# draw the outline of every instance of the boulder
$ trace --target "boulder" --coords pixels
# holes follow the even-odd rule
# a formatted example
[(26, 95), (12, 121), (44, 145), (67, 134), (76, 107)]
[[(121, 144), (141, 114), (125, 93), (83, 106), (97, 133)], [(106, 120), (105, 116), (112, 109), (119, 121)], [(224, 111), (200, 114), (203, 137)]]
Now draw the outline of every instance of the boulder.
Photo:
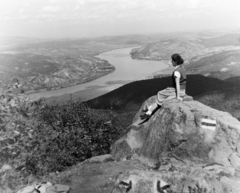
[[(134, 124), (139, 118), (145, 109), (155, 101), (155, 96), (148, 99), (142, 106), (134, 118), (133, 124), (129, 126), (129, 131), (112, 145), (111, 150), (112, 156), (118, 161), (129, 159), (137, 159), (153, 170), (159, 173), (158, 179), (162, 176), (165, 182), (171, 185), (173, 191), (175, 183), (175, 191), (179, 191), (180, 189), (184, 192), (198, 191), (213, 192), (230, 192), (221, 182), (221, 176), (229, 177), (234, 175), (236, 169), (240, 169), (240, 122), (229, 114), (209, 107), (197, 101), (188, 98), (182, 102), (173, 99), (168, 101), (151, 116), (150, 119), (138, 125)], [(171, 176), (174, 177), (173, 172), (178, 173), (180, 177), (174, 180)], [(145, 181), (144, 183), (150, 184), (156, 181), (155, 177), (151, 182)], [(136, 186), (134, 183), (132, 180), (132, 186)], [(164, 178), (166, 175), (171, 177)], [(157, 185), (148, 185), (150, 187)]]
[[(165, 103), (161, 108), (156, 111), (148, 121), (141, 125), (140, 124), (136, 130), (136, 126), (130, 126), (130, 131), (114, 143), (111, 149), (111, 153), (115, 159), (120, 160), (128, 159), (131, 157), (143, 161), (151, 167), (155, 167), (155, 165), (160, 165), (165, 159), (174, 158), (186, 163), (209, 164), (214, 163), (230, 167), (238, 168), (240, 156), (239, 150), (240, 142), (240, 123), (236, 118), (232, 117), (229, 113), (216, 110), (194, 100), (190, 101), (179, 102), (173, 99)], [(137, 120), (147, 104), (151, 104), (155, 99), (152, 97), (144, 103), (139, 111), (134, 118), (133, 123)]]

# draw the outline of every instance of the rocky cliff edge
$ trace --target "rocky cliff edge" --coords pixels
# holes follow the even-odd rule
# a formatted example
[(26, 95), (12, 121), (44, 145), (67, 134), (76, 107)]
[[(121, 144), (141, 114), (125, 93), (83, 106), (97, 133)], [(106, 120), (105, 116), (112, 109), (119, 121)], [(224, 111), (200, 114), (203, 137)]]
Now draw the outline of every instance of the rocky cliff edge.
[[(174, 99), (170, 100), (155, 112), (149, 120), (139, 126), (133, 125), (129, 126), (129, 131), (112, 145), (111, 153), (114, 158), (119, 161), (135, 159), (139, 161), (147, 166), (148, 170), (134, 170), (121, 173), (117, 178), (113, 193), (122, 192), (136, 193), (167, 192), (187, 193), (188, 192), (214, 192), (218, 193), (229, 192), (234, 192), (232, 187), (227, 184), (228, 178), (236, 176), (240, 167), (240, 122), (228, 113), (216, 110), (193, 100), (191, 97), (187, 97), (182, 103)], [(144, 103), (134, 118), (133, 123), (138, 120), (144, 109), (155, 101), (154, 95)]]

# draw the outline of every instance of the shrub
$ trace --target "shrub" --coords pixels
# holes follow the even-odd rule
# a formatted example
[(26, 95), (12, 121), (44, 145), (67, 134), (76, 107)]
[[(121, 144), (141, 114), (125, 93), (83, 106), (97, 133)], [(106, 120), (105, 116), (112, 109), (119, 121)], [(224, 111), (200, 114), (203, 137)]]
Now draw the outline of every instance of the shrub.
[(26, 168), (29, 173), (38, 174), (44, 174), (48, 172), (60, 171), (66, 168), (93, 156), (109, 153), (111, 142), (117, 138), (120, 132), (117, 128), (117, 118), (112, 111), (109, 111), (104, 114), (97, 113), (82, 103), (70, 101), (68, 104), (62, 107), (56, 106), (45, 106), (40, 112), (38, 116), (38, 121), (42, 124), (38, 124), (34, 130), (32, 139), (28, 143), (28, 155), (26, 158)]
[(0, 105), (0, 142), (1, 146), (0, 153), (0, 166), (9, 165), (13, 168), (11, 171), (0, 171), (0, 186), (11, 186), (13, 187), (22, 183), (29, 183), (27, 176), (32, 176), (39, 177), (50, 172), (60, 171), (66, 168), (93, 156), (109, 153), (111, 144), (119, 135), (121, 131), (117, 128), (118, 120), (117, 116), (112, 110), (105, 110), (100, 113), (96, 110), (91, 109), (85, 104), (80, 101), (75, 102), (71, 100), (64, 106), (47, 106), (43, 100), (32, 102), (28, 99), (27, 95), (23, 93), (20, 88), (20, 84), (17, 80), (17, 84), (14, 84), (14, 88), (6, 86), (2, 86), (2, 99)]
[[(28, 140), (30, 140), (32, 135), (31, 134), (33, 130), (36, 123), (35, 114), (33, 110), (32, 104), (25, 93), (21, 89), (21, 85), (18, 79), (13, 79), (9, 85), (1, 84), (0, 116), (0, 165), (1, 166), (0, 173), (0, 186), (3, 187), (7, 185), (12, 182), (14, 178), (20, 179), (22, 174), (18, 174), (14, 173), (12, 169), (4, 170), (3, 167), (10, 166), (7, 168), (18, 168), (25, 164), (26, 149), (28, 145)], [(41, 107), (40, 102), (39, 100), (38, 107)]]

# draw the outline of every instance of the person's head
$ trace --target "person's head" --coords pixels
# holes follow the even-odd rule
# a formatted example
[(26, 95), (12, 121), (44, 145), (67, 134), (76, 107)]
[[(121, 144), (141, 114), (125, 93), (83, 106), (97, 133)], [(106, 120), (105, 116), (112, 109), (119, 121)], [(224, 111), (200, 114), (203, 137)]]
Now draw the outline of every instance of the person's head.
[(180, 55), (178, 54), (173, 54), (171, 57), (173, 66), (177, 66), (183, 64), (184, 62), (184, 61)]

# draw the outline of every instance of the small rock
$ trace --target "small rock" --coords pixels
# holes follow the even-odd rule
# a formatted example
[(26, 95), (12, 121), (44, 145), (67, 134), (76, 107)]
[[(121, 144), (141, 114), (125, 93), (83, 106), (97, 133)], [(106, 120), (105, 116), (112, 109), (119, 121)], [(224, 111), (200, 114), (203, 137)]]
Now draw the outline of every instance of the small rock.
[(12, 170), (12, 166), (11, 166), (8, 164), (4, 164), (0, 170), (0, 173), (3, 172), (10, 170)]

